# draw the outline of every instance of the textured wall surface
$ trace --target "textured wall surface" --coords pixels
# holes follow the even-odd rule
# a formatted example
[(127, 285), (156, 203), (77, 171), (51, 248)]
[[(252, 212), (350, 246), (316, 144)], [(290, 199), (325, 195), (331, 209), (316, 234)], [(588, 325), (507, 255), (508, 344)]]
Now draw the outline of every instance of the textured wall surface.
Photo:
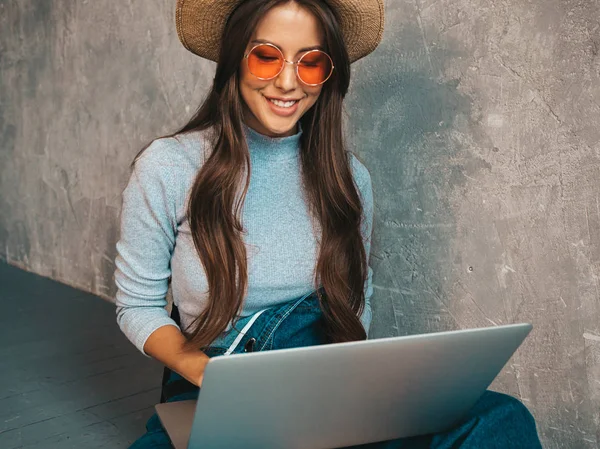
[[(387, 0), (387, 26), (383, 43), (374, 54), (354, 65), (352, 90), (347, 102), (349, 141), (372, 172), (376, 203), (375, 239), (372, 262), (375, 272), (373, 337), (529, 321), (536, 328), (492, 386), (520, 397), (535, 415), (546, 448), (597, 448), (600, 430), (600, 292), (600, 2), (593, 0)], [(108, 298), (114, 296), (113, 275), (121, 194), (129, 173), (128, 164), (143, 144), (183, 123), (200, 101), (212, 78), (214, 66), (187, 53), (178, 43), (173, 22), (173, 1), (153, 0), (106, 1), (0, 0), (0, 259)]]

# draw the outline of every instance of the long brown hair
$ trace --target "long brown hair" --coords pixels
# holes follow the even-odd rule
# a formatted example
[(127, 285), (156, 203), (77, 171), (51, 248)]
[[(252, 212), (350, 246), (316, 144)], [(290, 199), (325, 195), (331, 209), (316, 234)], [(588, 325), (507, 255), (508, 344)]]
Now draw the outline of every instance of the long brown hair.
[(366, 254), (361, 233), (362, 207), (358, 191), (354, 182), (348, 153), (345, 149), (342, 128), (342, 104), (350, 83), (350, 62), (335, 12), (325, 2), (318, 0), (246, 0), (241, 3), (229, 18), (224, 31), (219, 59), (213, 85), (206, 99), (189, 123), (173, 135), (212, 128), (214, 132), (214, 148), (197, 174), (191, 190), (187, 213), (194, 243), (208, 280), (208, 303), (186, 333), (189, 347), (204, 348), (220, 335), (241, 310), (248, 283), (246, 251), (242, 236), (244, 229), (239, 217), (250, 179), (250, 159), (243, 129), (243, 106), (238, 87), (240, 63), (255, 27), (268, 10), (280, 4), (294, 1), (313, 13), (323, 26), (326, 48), (333, 60), (335, 70), (331, 78), (326, 82), (316, 103), (300, 120), (303, 131), (300, 141), (302, 178), (311, 214), (320, 224), (321, 238), (315, 275), (315, 288), (318, 292), (324, 319), (323, 324), (329, 342), (342, 342), (365, 339), (366, 335), (359, 318), (364, 306), (364, 284), (367, 274)]

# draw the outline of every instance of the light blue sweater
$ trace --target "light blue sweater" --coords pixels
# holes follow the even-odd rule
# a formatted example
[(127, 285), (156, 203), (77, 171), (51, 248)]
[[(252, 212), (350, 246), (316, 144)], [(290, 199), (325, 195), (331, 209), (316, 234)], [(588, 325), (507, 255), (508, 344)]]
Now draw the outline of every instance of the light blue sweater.
[[(171, 277), (173, 299), (180, 312), (182, 329), (186, 329), (206, 304), (208, 284), (193, 242), (186, 214), (186, 208), (192, 183), (211, 149), (207, 131), (196, 132), (158, 139), (151, 144), (136, 163), (123, 196), (120, 239), (117, 244), (115, 281), (118, 289), (116, 297), (117, 322), (124, 333), (141, 352), (148, 337), (160, 327), (175, 324), (165, 309), (169, 277)], [(260, 310), (284, 303), (314, 290), (314, 276), (320, 231), (309, 215), (308, 205), (303, 196), (299, 154), (301, 129), (296, 135), (282, 138), (270, 138), (244, 126), (250, 153), (251, 175), (249, 188), (242, 211), (242, 223), (247, 232), (244, 237), (248, 260), (248, 289), (241, 316), (248, 316)], [(351, 154), (351, 167), (363, 202), (364, 216), (362, 232), (368, 259), (373, 216), (373, 197), (369, 171)], [(365, 285), (366, 306), (361, 321), (368, 332), (371, 320), (372, 269), (368, 268), (369, 275)]]

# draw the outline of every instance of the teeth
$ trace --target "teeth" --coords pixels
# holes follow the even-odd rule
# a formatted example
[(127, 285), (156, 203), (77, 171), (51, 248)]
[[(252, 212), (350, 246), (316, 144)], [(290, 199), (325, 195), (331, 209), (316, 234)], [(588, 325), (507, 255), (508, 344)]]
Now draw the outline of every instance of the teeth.
[(274, 100), (270, 99), (269, 101), (270, 101), (274, 104), (280, 107), (288, 108), (293, 106), (298, 101), (291, 101), (285, 102), (278, 100)]

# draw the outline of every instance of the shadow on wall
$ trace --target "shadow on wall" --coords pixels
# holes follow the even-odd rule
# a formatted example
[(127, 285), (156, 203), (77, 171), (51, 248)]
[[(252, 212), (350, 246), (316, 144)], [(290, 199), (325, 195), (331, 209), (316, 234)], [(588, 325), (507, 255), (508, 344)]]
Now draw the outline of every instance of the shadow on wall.
[[(457, 324), (450, 314), (444, 286), (451, 270), (443, 262), (449, 259), (450, 243), (455, 237), (455, 221), (445, 192), (464, 184), (464, 170), (471, 172), (490, 167), (482, 161), (476, 161), (465, 168), (464, 155), (460, 167), (452, 161), (463, 149), (460, 141), (454, 137), (455, 129), (465, 126), (471, 113), (471, 99), (458, 91), (459, 80), (436, 81), (432, 75), (433, 63), (422, 67), (413, 65), (424, 60), (419, 29), (400, 30), (392, 28), (381, 46), (367, 63), (354, 72), (355, 76), (346, 104), (346, 109), (352, 126), (348, 133), (352, 147), (371, 171), (375, 200), (374, 237), (371, 262), (374, 271), (373, 322), (370, 337), (374, 338), (455, 329)], [(448, 51), (428, 55), (432, 62), (457, 57)]]

